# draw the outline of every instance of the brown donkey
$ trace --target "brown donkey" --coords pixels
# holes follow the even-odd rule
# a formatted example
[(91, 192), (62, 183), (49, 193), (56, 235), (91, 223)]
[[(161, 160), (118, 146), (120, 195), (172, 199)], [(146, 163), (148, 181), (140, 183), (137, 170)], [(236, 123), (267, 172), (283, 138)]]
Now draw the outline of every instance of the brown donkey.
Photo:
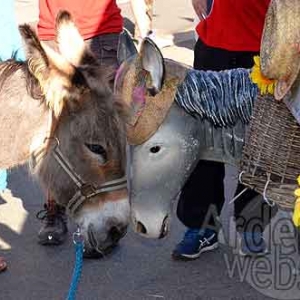
[(58, 14), (56, 28), (57, 51), (40, 42), (31, 28), (27, 25), (20, 26), (20, 31), (27, 47), (28, 60), (24, 63), (13, 60), (0, 63), (0, 102), (1, 136), (0, 168), (10, 168), (24, 163), (30, 159), (32, 172), (36, 175), (44, 188), (49, 189), (59, 204), (64, 205), (72, 218), (81, 228), (87, 253), (103, 253), (123, 236), (129, 221), (129, 207), (125, 176), (126, 159), (125, 152), (126, 139), (125, 124), (125, 109), (121, 102), (113, 96), (108, 84), (108, 76), (99, 67), (97, 61), (85, 44), (73, 22), (69, 13), (64, 11)]

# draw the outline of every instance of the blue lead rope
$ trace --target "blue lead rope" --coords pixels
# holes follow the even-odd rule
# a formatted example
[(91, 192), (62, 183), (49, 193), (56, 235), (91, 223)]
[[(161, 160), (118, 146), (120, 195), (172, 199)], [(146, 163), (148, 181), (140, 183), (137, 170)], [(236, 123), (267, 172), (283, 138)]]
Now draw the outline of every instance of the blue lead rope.
[(70, 287), (67, 298), (67, 300), (75, 300), (76, 298), (76, 293), (82, 271), (83, 258), (84, 246), (83, 240), (79, 230), (78, 228), (77, 230), (73, 235), (73, 239), (75, 246), (75, 255), (76, 253), (75, 260), (75, 264), (73, 272), (72, 279)]

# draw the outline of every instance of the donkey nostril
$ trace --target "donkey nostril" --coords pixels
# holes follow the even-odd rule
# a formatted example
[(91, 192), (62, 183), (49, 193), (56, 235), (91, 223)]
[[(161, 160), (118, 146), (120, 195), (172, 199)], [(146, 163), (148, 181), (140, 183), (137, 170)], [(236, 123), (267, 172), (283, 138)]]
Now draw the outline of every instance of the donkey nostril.
[(116, 227), (112, 227), (110, 231), (110, 235), (112, 240), (115, 242), (119, 240), (121, 236), (121, 231)]
[(136, 227), (136, 231), (139, 233), (146, 234), (147, 232), (146, 228), (142, 223), (138, 221)]
[(166, 216), (163, 221), (161, 229), (161, 233), (159, 238), (162, 238), (166, 236), (168, 232), (168, 216)]

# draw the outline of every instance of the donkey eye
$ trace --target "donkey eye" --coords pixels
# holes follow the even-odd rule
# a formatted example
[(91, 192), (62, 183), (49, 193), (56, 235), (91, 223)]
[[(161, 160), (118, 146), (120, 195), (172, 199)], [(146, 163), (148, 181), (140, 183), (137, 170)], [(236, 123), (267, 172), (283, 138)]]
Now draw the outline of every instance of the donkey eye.
[(161, 147), (159, 146), (154, 146), (150, 148), (150, 152), (156, 154), (154, 153), (158, 153), (161, 149)]
[(101, 156), (102, 160), (101, 158), (101, 163), (103, 163), (107, 162), (107, 153), (103, 146), (102, 146), (98, 144), (87, 144), (86, 142), (85, 146), (92, 152), (97, 155)]

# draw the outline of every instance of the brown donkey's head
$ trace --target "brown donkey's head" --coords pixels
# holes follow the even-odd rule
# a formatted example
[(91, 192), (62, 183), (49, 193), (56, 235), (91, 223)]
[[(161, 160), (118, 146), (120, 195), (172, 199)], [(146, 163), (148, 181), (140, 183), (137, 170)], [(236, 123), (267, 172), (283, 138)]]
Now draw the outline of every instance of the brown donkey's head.
[(96, 59), (86, 46), (68, 12), (64, 11), (59, 13), (56, 23), (56, 33), (57, 49), (51, 48), (46, 44), (39, 41), (34, 32), (26, 25), (19, 27), (27, 48), (28, 56), (28, 64), (30, 71), (39, 83), (43, 95), (49, 109), (49, 132), (42, 137), (39, 145), (33, 153), (34, 162), (34, 171), (41, 181), (43, 186), (50, 191), (56, 202), (67, 207), (73, 219), (81, 228), (85, 241), (85, 246), (87, 253), (103, 253), (122, 237), (128, 224), (129, 216), (129, 205), (125, 180), (120, 180), (125, 174), (126, 159), (125, 154), (126, 139), (125, 124), (125, 109), (121, 102), (114, 97), (108, 84), (108, 76), (100, 68)]

